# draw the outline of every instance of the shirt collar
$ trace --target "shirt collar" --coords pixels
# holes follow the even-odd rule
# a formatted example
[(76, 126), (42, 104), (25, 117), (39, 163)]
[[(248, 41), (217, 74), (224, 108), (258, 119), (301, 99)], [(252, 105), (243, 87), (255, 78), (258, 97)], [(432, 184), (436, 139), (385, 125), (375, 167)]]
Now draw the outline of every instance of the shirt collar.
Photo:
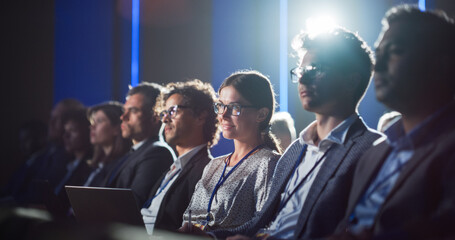
[(134, 151), (138, 150), (146, 141), (148, 139), (144, 139), (146, 140), (143, 140), (133, 145), (132, 148)]
[(193, 148), (187, 152), (178, 157), (174, 162), (175, 167), (178, 168), (183, 169), (193, 156), (203, 148), (207, 146), (207, 144), (202, 144)]
[(434, 124), (441, 120), (441, 116), (445, 114), (448, 111), (452, 111), (452, 109), (455, 105), (455, 101), (450, 102), (452, 103), (446, 105), (435, 112), (429, 116), (423, 121), (412, 129), (408, 134), (405, 133), (401, 117), (400, 117), (387, 128), (384, 132), (387, 137), (387, 141), (392, 147), (399, 148), (408, 148), (412, 149), (419, 144), (431, 141), (435, 137), (434, 132), (435, 131), (434, 127), (438, 127), (438, 124)]
[[(350, 127), (359, 117), (357, 113), (354, 113), (339, 124), (333, 129), (329, 133), (323, 140), (321, 140), (318, 147), (321, 147), (327, 144), (323, 142), (343, 144), (346, 138), (347, 133)], [(316, 139), (316, 127), (317, 125), (315, 120), (300, 133), (299, 140), (301, 144), (315, 145), (313, 140)]]

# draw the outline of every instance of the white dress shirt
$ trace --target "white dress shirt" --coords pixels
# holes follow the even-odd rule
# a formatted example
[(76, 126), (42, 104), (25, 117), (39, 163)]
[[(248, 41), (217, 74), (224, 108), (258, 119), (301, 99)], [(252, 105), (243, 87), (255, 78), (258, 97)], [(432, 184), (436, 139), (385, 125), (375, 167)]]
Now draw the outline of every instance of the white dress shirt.
[[(308, 146), (305, 155), (293, 174), (288, 183), (285, 190), (281, 195), (281, 199), (280, 206), (282, 206), (276, 218), (271, 224), (269, 228), (261, 230), (260, 232), (265, 232), (275, 237), (283, 239), (289, 239), (293, 237), (301, 211), (304, 205), (306, 198), (313, 183), (318, 173), (326, 158), (326, 155), (333, 144), (343, 144), (349, 128), (358, 118), (358, 114), (353, 114), (338, 125), (316, 146), (313, 139), (317, 139), (316, 122), (312, 123), (300, 133), (299, 141), (302, 145), (307, 144)], [(300, 181), (305, 181), (299, 185)], [(284, 206), (281, 205), (286, 201)]]
[(205, 143), (201, 145), (197, 146), (192, 149), (184, 154), (178, 157), (171, 166), (165, 177), (161, 182), (160, 187), (155, 194), (151, 203), (148, 208), (142, 208), (141, 211), (148, 235), (152, 235), (157, 216), (163, 199), (167, 192), (179, 175), (181, 171), (194, 155), (203, 148), (207, 146)]

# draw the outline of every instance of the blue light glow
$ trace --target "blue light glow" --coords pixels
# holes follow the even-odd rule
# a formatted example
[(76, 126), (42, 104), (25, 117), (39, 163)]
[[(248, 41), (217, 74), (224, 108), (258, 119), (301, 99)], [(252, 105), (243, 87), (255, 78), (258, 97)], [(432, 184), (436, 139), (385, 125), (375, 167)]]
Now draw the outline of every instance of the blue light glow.
[(132, 28), (131, 51), (131, 84), (133, 87), (138, 85), (139, 81), (139, 30), (140, 4), (140, 0), (132, 0)]
[(418, 5), (418, 6), (421, 11), (425, 11), (426, 9), (426, 0), (419, 0)]
[(288, 13), (288, 0), (280, 0), (280, 74), (280, 84), (279, 103), (279, 107), (280, 111), (288, 112), (288, 60), (288, 39), (287, 35), (288, 35), (287, 29)]

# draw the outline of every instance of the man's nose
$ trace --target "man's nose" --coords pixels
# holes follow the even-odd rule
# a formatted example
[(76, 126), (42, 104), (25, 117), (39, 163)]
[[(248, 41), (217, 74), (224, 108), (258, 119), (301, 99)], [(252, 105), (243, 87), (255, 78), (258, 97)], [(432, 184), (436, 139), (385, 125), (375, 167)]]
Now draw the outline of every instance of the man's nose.
[(165, 123), (172, 121), (170, 120), (170, 116), (169, 113), (167, 113), (165, 114), (164, 115), (161, 119), (162, 122)]

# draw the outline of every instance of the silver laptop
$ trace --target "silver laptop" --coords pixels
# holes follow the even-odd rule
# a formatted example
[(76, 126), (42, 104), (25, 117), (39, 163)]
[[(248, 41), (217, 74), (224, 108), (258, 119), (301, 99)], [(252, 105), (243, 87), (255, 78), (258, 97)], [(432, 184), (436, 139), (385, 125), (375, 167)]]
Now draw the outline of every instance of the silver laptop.
[(136, 201), (133, 193), (131, 189), (111, 188), (90, 187), (72, 186), (65, 186), (66, 191), (75, 215), (76, 220), (81, 223), (122, 223), (132, 225), (144, 225), (140, 211), (136, 204)]

